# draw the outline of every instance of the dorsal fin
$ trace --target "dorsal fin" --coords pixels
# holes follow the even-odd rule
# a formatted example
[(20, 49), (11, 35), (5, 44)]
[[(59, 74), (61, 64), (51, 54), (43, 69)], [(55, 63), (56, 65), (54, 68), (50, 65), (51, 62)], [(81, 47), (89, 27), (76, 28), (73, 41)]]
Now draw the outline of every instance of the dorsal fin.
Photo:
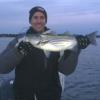
[(56, 35), (54, 31), (50, 30), (48, 30), (42, 33), (44, 35)]
[(67, 31), (63, 32), (65, 33), (59, 34), (57, 35), (61, 36), (71, 36), (71, 34)]

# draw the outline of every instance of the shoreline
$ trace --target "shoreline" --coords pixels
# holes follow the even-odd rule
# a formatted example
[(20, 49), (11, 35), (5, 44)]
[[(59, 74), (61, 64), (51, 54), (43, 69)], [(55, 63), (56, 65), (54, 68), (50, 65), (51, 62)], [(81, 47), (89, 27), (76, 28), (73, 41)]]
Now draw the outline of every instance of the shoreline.
[[(9, 38), (16, 37), (22, 34), (0, 34), (0, 37), (5, 37)], [(96, 35), (96, 38), (100, 38), (100, 35)]]

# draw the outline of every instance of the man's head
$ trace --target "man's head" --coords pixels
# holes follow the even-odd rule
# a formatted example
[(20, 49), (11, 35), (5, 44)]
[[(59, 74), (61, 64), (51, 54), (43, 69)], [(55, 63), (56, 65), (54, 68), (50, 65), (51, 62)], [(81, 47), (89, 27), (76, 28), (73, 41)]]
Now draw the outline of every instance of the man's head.
[(37, 7), (33, 7), (29, 12), (29, 22), (34, 30), (38, 32), (40, 32), (44, 31), (44, 28), (47, 22), (47, 14), (44, 8), (43, 8), (39, 6), (35, 6)]

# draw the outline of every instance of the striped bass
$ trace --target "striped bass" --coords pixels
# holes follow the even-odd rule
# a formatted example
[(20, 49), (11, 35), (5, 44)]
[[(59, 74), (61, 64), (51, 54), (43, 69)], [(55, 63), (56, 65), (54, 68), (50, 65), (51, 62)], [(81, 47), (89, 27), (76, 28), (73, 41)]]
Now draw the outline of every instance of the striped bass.
[[(26, 42), (30, 42), (34, 47), (41, 49), (45, 51), (53, 51), (55, 52), (67, 50), (72, 50), (76, 47), (78, 43), (77, 44), (77, 40), (75, 36), (76, 35), (62, 34), (53, 34), (51, 30), (49, 30), (41, 34), (29, 34), (18, 40), (20, 41), (18, 42), (22, 41)], [(96, 43), (96, 32), (93, 32), (91, 33), (87, 35), (86, 36), (90, 39), (88, 40), (92, 43), (91, 44), (95, 45)]]

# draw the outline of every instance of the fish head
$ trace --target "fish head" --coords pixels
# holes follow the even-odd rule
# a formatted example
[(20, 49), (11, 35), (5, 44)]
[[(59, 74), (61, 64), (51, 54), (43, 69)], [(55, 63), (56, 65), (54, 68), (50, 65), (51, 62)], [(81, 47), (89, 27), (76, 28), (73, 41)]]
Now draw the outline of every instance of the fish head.
[(36, 35), (30, 34), (26, 36), (25, 40), (26, 42), (30, 42), (31, 44), (35, 45), (39, 43), (41, 39), (40, 35)]

